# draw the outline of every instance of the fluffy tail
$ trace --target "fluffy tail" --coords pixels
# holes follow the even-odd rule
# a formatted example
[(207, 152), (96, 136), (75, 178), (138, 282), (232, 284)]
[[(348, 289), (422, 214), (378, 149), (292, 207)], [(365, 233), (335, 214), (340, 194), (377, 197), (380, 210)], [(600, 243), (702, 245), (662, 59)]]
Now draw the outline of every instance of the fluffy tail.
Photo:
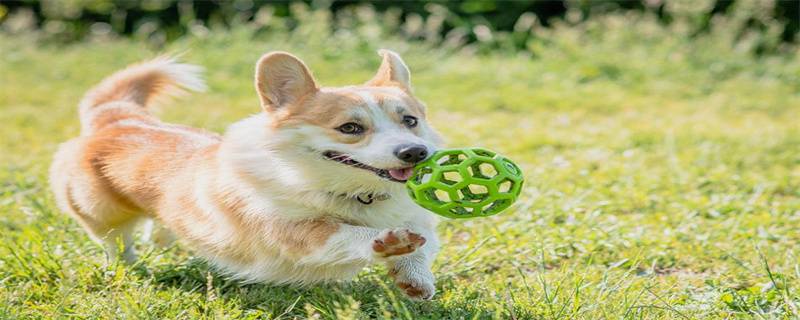
[(158, 97), (183, 93), (185, 90), (202, 91), (206, 87), (201, 75), (203, 70), (200, 66), (178, 63), (173, 57), (160, 57), (152, 60), (130, 66), (123, 70), (116, 73), (105, 79), (86, 94), (80, 103), (79, 112), (84, 128), (91, 129), (93, 119), (103, 112), (107, 108), (99, 108), (105, 104), (122, 101), (132, 103), (143, 110)]

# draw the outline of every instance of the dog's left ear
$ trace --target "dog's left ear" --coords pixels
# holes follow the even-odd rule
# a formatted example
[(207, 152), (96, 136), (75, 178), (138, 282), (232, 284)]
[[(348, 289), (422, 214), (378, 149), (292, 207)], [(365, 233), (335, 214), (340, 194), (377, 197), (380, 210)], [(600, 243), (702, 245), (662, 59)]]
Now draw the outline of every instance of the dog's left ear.
[(264, 55), (258, 62), (256, 66), (255, 79), (255, 86), (261, 100), (262, 106), (265, 111), (271, 112), (300, 101), (303, 97), (318, 91), (318, 86), (307, 66), (298, 58), (286, 52), (272, 52)]
[(410, 72), (405, 63), (399, 55), (391, 50), (382, 49), (377, 52), (383, 59), (376, 75), (365, 84), (369, 86), (395, 86), (409, 91), (411, 90), (410, 79)]

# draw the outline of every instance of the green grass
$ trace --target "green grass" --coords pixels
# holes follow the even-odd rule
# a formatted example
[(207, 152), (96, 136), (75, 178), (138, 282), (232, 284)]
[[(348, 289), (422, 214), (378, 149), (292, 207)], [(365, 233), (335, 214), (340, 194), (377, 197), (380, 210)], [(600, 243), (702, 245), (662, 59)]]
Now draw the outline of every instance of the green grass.
[(434, 266), (439, 294), (433, 302), (414, 303), (401, 297), (380, 267), (365, 270), (354, 281), (303, 288), (244, 285), (222, 278), (182, 244), (163, 251), (141, 242), (144, 258), (136, 266), (104, 265), (104, 256), (74, 221), (56, 210), (45, 177), (50, 158), (58, 143), (78, 134), (77, 101), (92, 84), (127, 64), (159, 54), (138, 40), (98, 40), (58, 46), (38, 43), (35, 36), (0, 36), (0, 293), (0, 318), (356, 318), (551, 319), (574, 318), (800, 318), (800, 63), (796, 47), (781, 55), (754, 58), (745, 47), (746, 40), (727, 38), (724, 28), (691, 38), (680, 32), (680, 26), (662, 26), (644, 17), (609, 17), (542, 31), (526, 53), (471, 54), (469, 50), (379, 36), (332, 34), (319, 25), (300, 28), (289, 36), (266, 34), (243, 27), (171, 43), (163, 51), (184, 53), (183, 60), (205, 66), (211, 90), (173, 102), (162, 110), (163, 119), (222, 131), (230, 123), (260, 110), (251, 80), (254, 61), (267, 50), (288, 49), (306, 60), (323, 85), (357, 84), (369, 78), (380, 62), (374, 50), (385, 46), (401, 52), (411, 67), (416, 93), (428, 104), (432, 121), (453, 146), (483, 146), (508, 155), (524, 168), (527, 182), (520, 202), (511, 210), (491, 218), (443, 222), (439, 229), (444, 247)]

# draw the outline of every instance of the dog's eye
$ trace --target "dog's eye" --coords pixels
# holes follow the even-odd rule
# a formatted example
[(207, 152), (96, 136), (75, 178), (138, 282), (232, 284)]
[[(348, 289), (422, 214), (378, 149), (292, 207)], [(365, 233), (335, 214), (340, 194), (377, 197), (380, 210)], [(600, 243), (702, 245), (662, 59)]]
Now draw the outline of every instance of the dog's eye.
[(346, 134), (360, 134), (364, 132), (364, 127), (356, 123), (355, 123), (349, 122), (351, 123), (346, 123), (336, 128), (339, 131)]
[(416, 127), (418, 123), (418, 119), (416, 117), (410, 116), (404, 116), (402, 120), (405, 125), (410, 128)]

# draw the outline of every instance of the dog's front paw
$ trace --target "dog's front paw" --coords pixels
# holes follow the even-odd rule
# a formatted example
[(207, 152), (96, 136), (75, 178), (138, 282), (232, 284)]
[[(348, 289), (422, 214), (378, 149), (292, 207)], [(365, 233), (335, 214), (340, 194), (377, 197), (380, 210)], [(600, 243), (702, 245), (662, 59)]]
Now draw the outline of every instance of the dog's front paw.
[(412, 253), (418, 248), (424, 245), (426, 241), (424, 237), (417, 233), (413, 232), (408, 229), (386, 229), (373, 241), (372, 248), (376, 255), (383, 258), (402, 255)]
[(389, 274), (393, 277), (397, 286), (410, 298), (414, 300), (431, 300), (435, 294), (434, 276), (429, 271), (419, 272), (405, 272), (408, 270), (394, 268), (390, 270)]

